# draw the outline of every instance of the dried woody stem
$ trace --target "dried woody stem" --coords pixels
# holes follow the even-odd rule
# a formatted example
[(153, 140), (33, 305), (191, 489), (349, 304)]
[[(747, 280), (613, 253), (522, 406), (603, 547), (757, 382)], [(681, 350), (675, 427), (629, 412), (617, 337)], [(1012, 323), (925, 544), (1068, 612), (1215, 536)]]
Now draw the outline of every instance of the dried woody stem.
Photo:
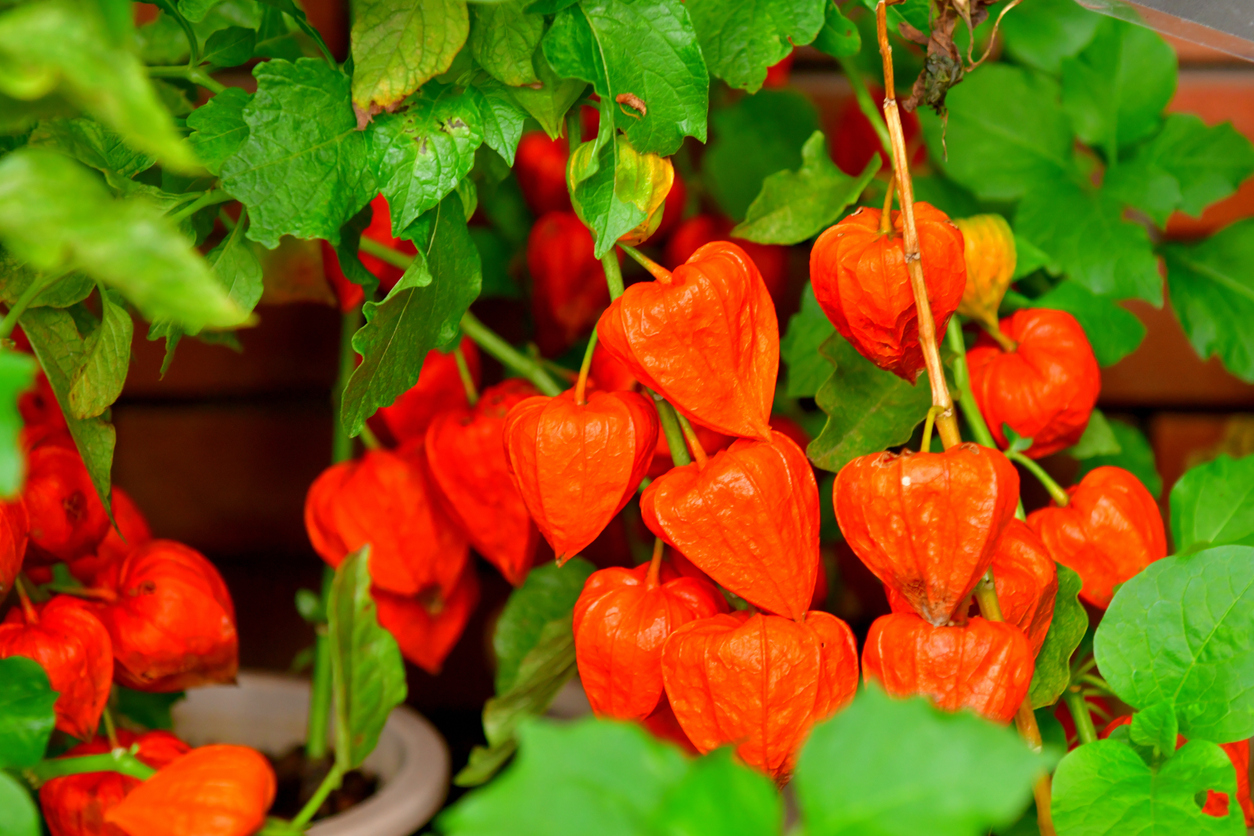
[[(887, 32), (887, 3), (880, 0), (876, 8), (877, 38), (883, 64), (885, 97), (883, 109), (889, 135), (899, 202), (904, 219), (904, 253), (917, 311), (919, 336), (931, 387), (937, 428), (946, 449), (961, 442), (952, 400), (945, 379), (935, 336), (935, 327), (923, 274), (914, 210), (913, 188), (909, 169), (903, 130), (895, 94), (891, 47)], [(1055, 836), (1050, 813), (1050, 779), (1047, 773), (1041, 777), (1034, 788), (1039, 828), (1042, 836)], [(985, 618), (991, 621), (1003, 621), (991, 572), (977, 586), (975, 595)], [(1020, 734), (1033, 748), (1039, 750), (1043, 744), (1029, 700), (1025, 700), (1015, 719)]]

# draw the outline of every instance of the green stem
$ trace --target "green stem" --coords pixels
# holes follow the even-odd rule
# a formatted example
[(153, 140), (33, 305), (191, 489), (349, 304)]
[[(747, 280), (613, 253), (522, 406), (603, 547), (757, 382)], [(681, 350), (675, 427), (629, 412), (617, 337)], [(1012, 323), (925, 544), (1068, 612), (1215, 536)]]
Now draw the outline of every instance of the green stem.
[(206, 207), (226, 202), (233, 199), (231, 195), (219, 189), (210, 189), (195, 200), (168, 216), (171, 220), (177, 223)]
[(576, 382), (574, 398), (576, 403), (581, 405), (586, 403), (585, 393), (592, 360), (598, 340), (597, 333), (594, 329), (585, 350), (585, 354), (582, 360), (580, 370)]
[(996, 449), (997, 445), (991, 434), (974, 397), (966, 357), (965, 344), (960, 323), (957, 316), (953, 316), (949, 323), (946, 336), (949, 346), (955, 355), (952, 364), (955, 383), (958, 389), (958, 400), (967, 424), (979, 444)]
[(532, 382), (541, 393), (551, 396), (559, 394), (562, 390), (544, 369), (541, 363), (525, 356), (477, 319), (473, 314), (467, 311), (461, 319), (461, 328), (479, 347), (506, 366)]
[(883, 115), (872, 99), (860, 72), (850, 58), (841, 58), (837, 60), (849, 81), (860, 109), (870, 122), (880, 141), (886, 156), (890, 153), (891, 141)]
[(338, 764), (332, 767), (314, 794), (295, 817), (291, 820), (291, 824), (294, 829), (302, 829), (310, 822), (330, 793), (340, 786), (343, 776)]
[(332, 404), (334, 412), (332, 458), (333, 463), (339, 463), (351, 459), (353, 455), (353, 443), (352, 438), (340, 417), (343, 393), (348, 381), (356, 367), (356, 353), (352, 346), (352, 337), (361, 326), (363, 318), (360, 305), (342, 315), (340, 340), (338, 376), (332, 396)]
[(1082, 745), (1098, 741), (1098, 736), (1085, 698), (1079, 691), (1069, 687), (1065, 693), (1064, 698), (1071, 713), (1079, 740)]
[(363, 425), (359, 435), (364, 447), (369, 451), (376, 451), (384, 449), (384, 445), (382, 443), (368, 425)]
[(469, 405), (474, 406), (480, 397), (473, 378), (465, 358), (458, 345), (452, 352), (459, 376), (465, 391)]
[(1032, 473), (1045, 488), (1050, 495), (1052, 500), (1060, 507), (1065, 507), (1069, 502), (1069, 497), (1066, 491), (1034, 460), (1030, 458), (1020, 451), (1011, 450), (1006, 452), (1006, 457), (1022, 465)]
[(189, 68), (187, 76), (188, 80), (217, 94), (221, 93), (227, 89), (226, 85), (219, 82), (202, 69), (198, 67)]
[(43, 760), (23, 772), (33, 784), (41, 784), (53, 778), (86, 773), (111, 771), (141, 780), (145, 780), (155, 774), (156, 770), (140, 761), (133, 752), (125, 749), (115, 749), (107, 753), (74, 757), (49, 759)]
[(0, 338), (9, 338), (17, 324), (19, 319), (32, 302), (46, 289), (61, 278), (64, 274), (35, 278), (20, 295), (0, 322)]
[(616, 254), (612, 248), (600, 259), (603, 267), (611, 301), (621, 296), (624, 290), (621, 268)]
[(407, 270), (414, 260), (415, 256), (404, 253), (386, 245), (363, 236), (359, 244), (359, 250), (375, 257), (391, 265), (403, 270)]
[(659, 418), (671, 455), (674, 466), (678, 467), (690, 464), (692, 459), (686, 447), (682, 429), (679, 423), (678, 416), (674, 409), (666, 400), (656, 393), (652, 393)]

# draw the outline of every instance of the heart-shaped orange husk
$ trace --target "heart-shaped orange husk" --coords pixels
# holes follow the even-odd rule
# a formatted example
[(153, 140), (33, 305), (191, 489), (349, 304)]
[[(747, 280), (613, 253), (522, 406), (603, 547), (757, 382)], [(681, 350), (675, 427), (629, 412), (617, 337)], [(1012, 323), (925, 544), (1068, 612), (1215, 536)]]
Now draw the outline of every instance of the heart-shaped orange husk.
[(514, 405), (537, 394), (532, 384), (519, 379), (510, 379), (484, 391), (475, 406), (442, 413), (433, 420), (426, 434), (425, 447), (430, 474), (451, 516), (460, 526), (474, 548), (498, 569), (513, 586), (520, 586), (531, 567), (538, 541), (538, 533), (520, 493), (510, 476), (504, 441), (505, 416)]
[(654, 406), (642, 396), (633, 392), (591, 392), (585, 405), (576, 403), (572, 390), (555, 397), (534, 396), (515, 405), (506, 416), (505, 441), (511, 474), (534, 521), (553, 548), (559, 566), (594, 540), (631, 498), (648, 469), (657, 442), (658, 422)]
[(52, 689), (58, 693), (54, 708), (57, 728), (78, 739), (87, 740), (93, 738), (110, 693), (114, 670), (112, 643), (104, 625), (77, 599), (59, 595), (39, 608), (28, 622), (21, 607), (13, 606), (0, 629), (0, 658), (22, 656), (37, 662), (47, 674)]
[(374, 585), (403, 596), (412, 596), (429, 592), (434, 587), (438, 595), (449, 596), (467, 562), (469, 544), (459, 526), (449, 518), (427, 473), (424, 439), (416, 438), (395, 451), (369, 451), (360, 459), (334, 465), (323, 472), (310, 487), (305, 506), (305, 525), (315, 551), (329, 564), (336, 568), (346, 555), (370, 544), (369, 568)]
[(775, 308), (756, 266), (739, 246), (722, 240), (701, 247), (671, 274), (658, 267), (656, 281), (633, 284), (609, 306), (598, 322), (597, 333), (604, 347), (628, 366), (641, 383), (665, 396), (673, 405), (698, 422), (726, 435), (764, 439), (770, 436), (769, 420), (779, 363), (779, 339)]
[[(1038, 536), (1022, 521), (1013, 518), (1006, 526), (996, 548), (991, 566), (994, 575), (996, 592), (1003, 620), (1020, 628), (1028, 639), (1035, 658), (1044, 641), (1052, 621), (1058, 586), (1056, 565)], [(904, 597), (890, 587), (884, 586), (892, 612), (914, 613), (914, 609)], [(958, 613), (954, 621), (965, 622), (965, 614)]]
[(848, 463), (837, 475), (833, 497), (837, 520), (849, 546), (881, 581), (903, 595), (920, 615), (938, 626), (952, 620), (991, 564), (998, 539), (1016, 509), (1020, 484), (1016, 469), (999, 451), (965, 442), (942, 453), (881, 453), (860, 457)]
[(472, 562), (467, 564), (460, 579), (450, 595), (444, 599), (426, 602), (419, 598), (399, 596), (376, 587), (372, 589), (379, 623), (393, 635), (404, 657), (433, 675), (438, 675), (446, 658), (461, 636), (479, 600), (480, 590), (477, 573)]
[[(893, 234), (880, 232), (881, 210), (863, 207), (819, 235), (811, 251), (810, 274), (817, 302), (839, 333), (863, 355), (877, 365), (913, 383), (925, 365), (919, 341), (917, 313), (904, 254), (902, 213), (892, 212)], [(948, 321), (961, 300), (967, 279), (963, 236), (945, 214), (925, 202), (914, 204), (923, 269), (938, 342), (943, 341)]]
[(703, 464), (694, 463), (672, 470), (654, 480), (642, 494), (640, 502), (642, 518), (649, 529), (679, 551), (716, 582), (760, 608), (799, 620), (807, 610), (816, 584), (819, 559), (819, 498), (813, 472), (803, 451), (782, 433), (772, 432), (769, 442), (741, 439)]
[(5, 596), (22, 567), (28, 540), (29, 521), (25, 506), (19, 497), (15, 502), (0, 503), (0, 597)]
[(649, 577), (649, 563), (631, 569), (616, 567), (596, 571), (588, 578), (574, 609), (573, 626), (580, 679), (594, 712), (599, 716), (623, 719), (645, 719), (656, 708), (663, 691), (661, 655), (664, 642), (675, 629), (691, 621), (727, 611), (725, 600), (710, 582), (684, 577), (664, 565), (656, 577)]
[(109, 516), (100, 500), (84, 464), (76, 449), (55, 444), (43, 444), (30, 451), (28, 458), (28, 471), (22, 495), (29, 519), (29, 550), (26, 558), (33, 563), (51, 564), (60, 561), (70, 561), (93, 552), (104, 537), (110, 525)]
[(811, 611), (800, 621), (744, 611), (693, 621), (673, 633), (663, 648), (662, 666), (666, 692), (675, 715), (690, 740), (703, 753), (731, 743), (742, 760), (780, 781), (791, 772), (797, 753), (813, 725), (851, 703), (858, 684), (857, 650), (852, 632), (844, 622), (829, 613)]
[(1166, 535), (1160, 511), (1152, 495), (1132, 473), (1114, 466), (1102, 466), (1086, 474), (1079, 484), (1069, 489), (1070, 501), (1067, 506), (1042, 508), (1029, 515), (1028, 523), (1041, 538), (1053, 559), (1077, 572), (1082, 580), (1081, 598), (1103, 610), (1109, 606), (1116, 585), (1127, 581), (1151, 563), (1166, 556)]
[(880, 617), (872, 624), (863, 653), (862, 663), (865, 678), (879, 682), (889, 695), (902, 697), (920, 694), (929, 697), (939, 708), (950, 711), (970, 709), (993, 721), (1005, 723), (1014, 717), (1027, 694), (1034, 670), (1032, 652), (1021, 630), (1011, 624), (974, 617), (966, 625), (933, 626), (915, 614), (895, 613)]

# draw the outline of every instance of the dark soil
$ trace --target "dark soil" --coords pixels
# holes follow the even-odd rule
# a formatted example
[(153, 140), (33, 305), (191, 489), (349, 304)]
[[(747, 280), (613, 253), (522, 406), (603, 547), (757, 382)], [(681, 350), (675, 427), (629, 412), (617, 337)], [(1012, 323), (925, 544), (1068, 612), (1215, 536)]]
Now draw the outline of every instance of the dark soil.
[[(312, 796), (329, 770), (331, 759), (311, 763), (306, 760), (303, 747), (297, 746), (278, 757), (268, 756), (275, 770), (277, 778), (277, 788), (276, 797), (270, 815), (286, 818), (294, 817)], [(379, 782), (377, 776), (354, 769), (345, 775), (340, 788), (332, 792), (313, 817), (315, 821), (343, 812), (373, 795), (378, 788)]]

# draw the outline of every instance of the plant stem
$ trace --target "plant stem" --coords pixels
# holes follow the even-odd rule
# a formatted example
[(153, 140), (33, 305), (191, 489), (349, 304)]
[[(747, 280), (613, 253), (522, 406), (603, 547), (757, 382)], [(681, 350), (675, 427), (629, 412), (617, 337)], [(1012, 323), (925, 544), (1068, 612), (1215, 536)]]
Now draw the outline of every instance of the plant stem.
[(342, 314), (339, 353), (339, 364), (336, 384), (332, 393), (333, 423), (332, 463), (337, 464), (351, 459), (353, 455), (353, 441), (341, 418), (341, 412), (343, 393), (348, 381), (356, 367), (356, 353), (352, 346), (352, 337), (361, 326), (363, 319), (361, 305)]
[(391, 265), (403, 270), (408, 269), (414, 260), (415, 256), (401, 252), (391, 247), (363, 236), (359, 243), (359, 250), (375, 257)]
[(587, 345), (576, 383), (574, 396), (576, 404), (583, 405), (585, 401), (585, 392), (592, 359), (597, 343), (597, 333), (594, 329)]
[(925, 423), (920, 445), (920, 452), (925, 453), (931, 451), (931, 443), (935, 419), (938, 409), (934, 406), (929, 409), (925, 421)]
[(686, 447), (682, 430), (679, 423), (678, 416), (674, 409), (663, 397), (656, 393), (652, 393), (660, 422), (671, 454), (673, 465), (677, 467), (688, 465), (692, 460)]
[(667, 269), (653, 261), (633, 247), (619, 243), (618, 247), (644, 268), (656, 279), (668, 283), (671, 279), (671, 273)]
[(106, 732), (106, 736), (112, 749), (117, 749), (119, 746), (114, 719), (111, 711), (106, 704), (102, 712), (102, 718)]
[(890, 153), (892, 142), (882, 114), (874, 103), (860, 71), (854, 63), (848, 58), (839, 58), (838, 62), (849, 81), (860, 109), (870, 122), (880, 141), (885, 154)]
[(20, 574), (14, 578), (14, 583), (19, 599), (23, 615), (27, 624), (37, 624), (39, 620), (37, 612), (33, 605), (28, 592), (25, 587), (25, 582)]
[(984, 446), (996, 449), (997, 445), (991, 434), (975, 400), (971, 384), (969, 370), (966, 359), (965, 345), (960, 321), (956, 315), (949, 322), (946, 336), (948, 344), (955, 356), (952, 366), (955, 382), (958, 388), (959, 402), (968, 426), (978, 443)]
[(1018, 344), (1005, 335), (1001, 330), (995, 316), (988, 321), (981, 321), (980, 324), (984, 331), (996, 341), (1003, 351), (1008, 353), (1016, 351)]
[(611, 302), (623, 294), (624, 288), (621, 270), (617, 255), (612, 248), (601, 258)]
[(488, 328), (471, 313), (467, 310), (460, 322), (463, 332), (473, 340), (477, 345), (504, 365), (531, 381), (541, 393), (554, 397), (561, 392), (561, 388), (544, 369), (541, 363), (522, 354), (498, 335)]
[(1027, 469), (1040, 481), (1050, 495), (1052, 500), (1060, 507), (1065, 507), (1069, 502), (1068, 494), (1036, 461), (1030, 458), (1020, 451), (1014, 450), (1008, 450), (1005, 455), (1011, 460), (1023, 465)]
[(195, 200), (168, 216), (175, 223), (179, 222), (205, 207), (222, 203), (232, 200), (232, 196), (219, 189), (210, 189), (202, 194)]
[(691, 453), (700, 468), (704, 466), (708, 460), (707, 456), (695, 432), (687, 418), (680, 414), (676, 410), (676, 416), (684, 438)]
[(479, 394), (474, 382), (473, 377), (463, 354), (458, 345), (452, 352), (457, 369), (466, 394), (469, 405), (474, 406), (478, 402)]
[(74, 757), (46, 759), (25, 770), (24, 774), (32, 784), (37, 786), (53, 778), (93, 772), (114, 772), (141, 780), (145, 780), (155, 774), (156, 770), (140, 761), (131, 751), (124, 749), (115, 749), (107, 753)]
[(189, 69), (187, 76), (188, 80), (217, 94), (221, 93), (227, 89), (227, 87), (210, 76), (209, 74), (199, 67), (193, 67)]
[(314, 794), (295, 817), (291, 821), (293, 828), (298, 830), (302, 829), (310, 822), (330, 793), (341, 785), (343, 775), (338, 764), (333, 765)]
[(1068, 708), (1071, 713), (1080, 743), (1085, 744), (1095, 742), (1098, 738), (1086, 700), (1080, 691), (1074, 686), (1069, 686), (1064, 697)]
[(23, 313), (40, 294), (64, 275), (63, 273), (58, 275), (35, 278), (20, 295), (0, 322), (0, 338), (9, 338)]
[(664, 551), (664, 542), (659, 536), (655, 540), (650, 564), (646, 576), (645, 588), (650, 590), (658, 587), (660, 568)]
[(941, 407), (936, 426), (946, 448), (959, 444), (961, 440), (936, 341), (936, 330), (923, 274), (914, 209), (913, 191), (902, 125), (895, 96), (891, 47), (887, 37), (886, 0), (879, 0), (876, 10), (878, 42), (882, 59), (885, 84), (884, 116), (891, 142), (893, 165), (904, 224), (904, 256), (915, 301), (920, 343), (929, 378), (934, 406)]
[(367, 451), (376, 451), (384, 449), (384, 445), (373, 432), (368, 425), (363, 425), (359, 434), (359, 437)]

